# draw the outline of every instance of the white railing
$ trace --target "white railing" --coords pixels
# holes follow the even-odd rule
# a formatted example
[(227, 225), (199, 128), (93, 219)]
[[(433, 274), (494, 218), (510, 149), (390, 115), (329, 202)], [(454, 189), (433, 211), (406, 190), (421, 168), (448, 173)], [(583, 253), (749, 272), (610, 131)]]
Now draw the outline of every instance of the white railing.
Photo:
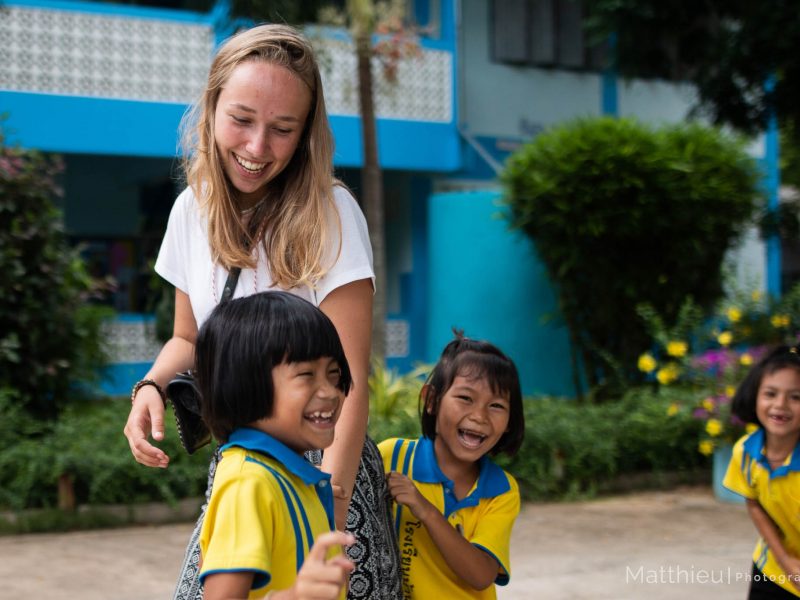
[[(132, 14), (97, 13), (24, 6), (4, 6), (0, 13), (0, 90), (41, 93), (59, 95), (187, 104), (202, 90), (214, 47), (214, 30), (210, 24), (157, 18)], [(396, 84), (388, 82), (376, 60), (373, 68), (376, 86), (376, 113), (382, 118), (448, 123), (453, 119), (453, 62), (451, 52), (424, 48), (420, 56), (400, 61)], [(322, 59), (322, 73), (329, 114), (358, 116), (356, 64), (351, 42), (342, 35), (335, 37), (312, 37)]]

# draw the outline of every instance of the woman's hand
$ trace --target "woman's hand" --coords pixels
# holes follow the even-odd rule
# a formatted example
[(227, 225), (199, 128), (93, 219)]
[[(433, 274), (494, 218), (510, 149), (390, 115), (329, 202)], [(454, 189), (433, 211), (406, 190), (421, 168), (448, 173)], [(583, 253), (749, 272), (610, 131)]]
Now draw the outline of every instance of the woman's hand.
[[(147, 466), (166, 468), (169, 463), (169, 457), (160, 449), (148, 442), (148, 435), (156, 442), (164, 440), (164, 420), (165, 406), (162, 397), (154, 386), (148, 385), (140, 387), (133, 400), (131, 410), (123, 431), (128, 441), (131, 451), (137, 462)], [(173, 337), (165, 344), (145, 378), (153, 380), (163, 386), (177, 373), (190, 369), (194, 362), (194, 343), (198, 332), (188, 295), (176, 288), (175, 297), (175, 314), (173, 328)]]
[(148, 442), (147, 438), (148, 434), (152, 435), (153, 440), (160, 441), (164, 439), (164, 419), (165, 409), (163, 400), (154, 386), (146, 385), (139, 389), (134, 399), (128, 419), (123, 431), (128, 441), (131, 451), (137, 462), (147, 466), (166, 468), (169, 463), (169, 457), (160, 449)]
[(424, 523), (430, 510), (436, 510), (434, 506), (422, 495), (411, 480), (406, 476), (398, 472), (391, 471), (387, 476), (387, 483), (390, 494), (397, 503), (407, 506), (411, 511), (414, 516)]

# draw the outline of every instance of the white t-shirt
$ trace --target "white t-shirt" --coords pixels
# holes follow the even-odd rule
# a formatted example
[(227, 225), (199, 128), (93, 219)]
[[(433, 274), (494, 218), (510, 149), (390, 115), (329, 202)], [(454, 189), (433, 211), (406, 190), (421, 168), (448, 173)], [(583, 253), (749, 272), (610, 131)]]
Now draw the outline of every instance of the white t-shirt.
[[(198, 329), (217, 304), (227, 279), (228, 271), (221, 266), (212, 263), (206, 220), (190, 187), (178, 196), (171, 211), (166, 232), (154, 267), (158, 274), (189, 296)], [(365, 219), (353, 196), (342, 186), (334, 186), (334, 199), (341, 223), (341, 251), (337, 260), (317, 283), (314, 289), (304, 286), (287, 290), (318, 306), (331, 291), (351, 282), (368, 278), (372, 279), (374, 288), (373, 257)], [(246, 296), (257, 292), (280, 288), (274, 286), (263, 247), (260, 243), (257, 269), (242, 269), (233, 298)], [(328, 245), (324, 254), (323, 265), (330, 265), (336, 256), (339, 243), (339, 232), (332, 220)]]

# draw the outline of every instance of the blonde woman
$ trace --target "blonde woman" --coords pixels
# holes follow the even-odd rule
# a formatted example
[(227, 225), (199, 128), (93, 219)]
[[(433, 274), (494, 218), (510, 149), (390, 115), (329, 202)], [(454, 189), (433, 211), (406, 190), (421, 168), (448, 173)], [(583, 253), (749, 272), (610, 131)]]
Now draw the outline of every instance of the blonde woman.
[[(290, 26), (262, 25), (235, 35), (222, 45), (212, 63), (205, 91), (184, 120), (185, 170), (188, 186), (175, 201), (155, 269), (176, 288), (173, 336), (162, 349), (147, 376), (134, 387), (131, 411), (124, 431), (135, 459), (146, 466), (166, 468), (170, 458), (147, 438), (157, 442), (164, 438), (164, 388), (175, 373), (192, 367), (197, 330), (218, 303), (230, 268), (242, 268), (234, 298), (269, 289), (283, 289), (309, 300), (330, 317), (341, 338), (354, 380), (337, 425), (334, 443), (324, 451), (320, 467), (332, 475), (337, 529), (350, 529), (357, 541), (347, 552), (357, 565), (350, 578), (348, 598), (401, 599), (399, 564), (390, 517), (380, 455), (366, 433), (368, 410), (367, 381), (374, 279), (371, 250), (365, 220), (350, 192), (335, 180), (332, 171), (333, 142), (326, 112), (318, 66), (308, 41)], [(197, 575), (199, 556), (197, 536), (203, 518), (202, 513), (187, 551), (175, 598), (194, 600), (203, 596)], [(209, 468), (209, 495), (219, 453)]]

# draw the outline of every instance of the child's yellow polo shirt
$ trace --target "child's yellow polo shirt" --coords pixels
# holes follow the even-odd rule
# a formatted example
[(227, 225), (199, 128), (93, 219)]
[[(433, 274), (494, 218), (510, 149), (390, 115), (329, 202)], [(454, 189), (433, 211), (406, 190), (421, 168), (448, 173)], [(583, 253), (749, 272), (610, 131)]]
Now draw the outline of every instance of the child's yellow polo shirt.
[(200, 536), (201, 560), (201, 580), (212, 573), (250, 571), (255, 574), (249, 598), (262, 598), (269, 590), (289, 588), (293, 585), (297, 574), (316, 537), (335, 528), (333, 517), (333, 498), (328, 474), (322, 472), (303, 457), (266, 433), (249, 428), (235, 430), (222, 449), (222, 456), (215, 473), (212, 492), (203, 522)]
[[(436, 460), (433, 441), (424, 437), (417, 440), (393, 438), (379, 444), (386, 472), (397, 471), (407, 475), (426, 499), (431, 502), (468, 541), (496, 559), (500, 566), (495, 582), (498, 586), (507, 584), (510, 578), (509, 559), (511, 529), (520, 509), (519, 489), (516, 480), (485, 456), (480, 461), (480, 472), (476, 483), (465, 498), (457, 500), (453, 492), (453, 483), (441, 471)], [(461, 581), (449, 567), (425, 528), (406, 506), (395, 505), (395, 524), (400, 550), (404, 595), (406, 599), (495, 599), (496, 593), (494, 584), (480, 592)]]
[[(764, 429), (759, 429), (753, 433), (738, 440), (734, 446), (731, 460), (723, 482), (725, 487), (747, 498), (757, 500), (774, 522), (782, 533), (784, 548), (795, 557), (800, 557), (800, 444), (796, 448), (784, 464), (776, 469), (771, 470), (764, 451), (765, 438)], [(800, 592), (791, 583), (762, 538), (758, 539), (753, 556), (753, 560), (757, 568), (779, 586), (800, 598)]]

